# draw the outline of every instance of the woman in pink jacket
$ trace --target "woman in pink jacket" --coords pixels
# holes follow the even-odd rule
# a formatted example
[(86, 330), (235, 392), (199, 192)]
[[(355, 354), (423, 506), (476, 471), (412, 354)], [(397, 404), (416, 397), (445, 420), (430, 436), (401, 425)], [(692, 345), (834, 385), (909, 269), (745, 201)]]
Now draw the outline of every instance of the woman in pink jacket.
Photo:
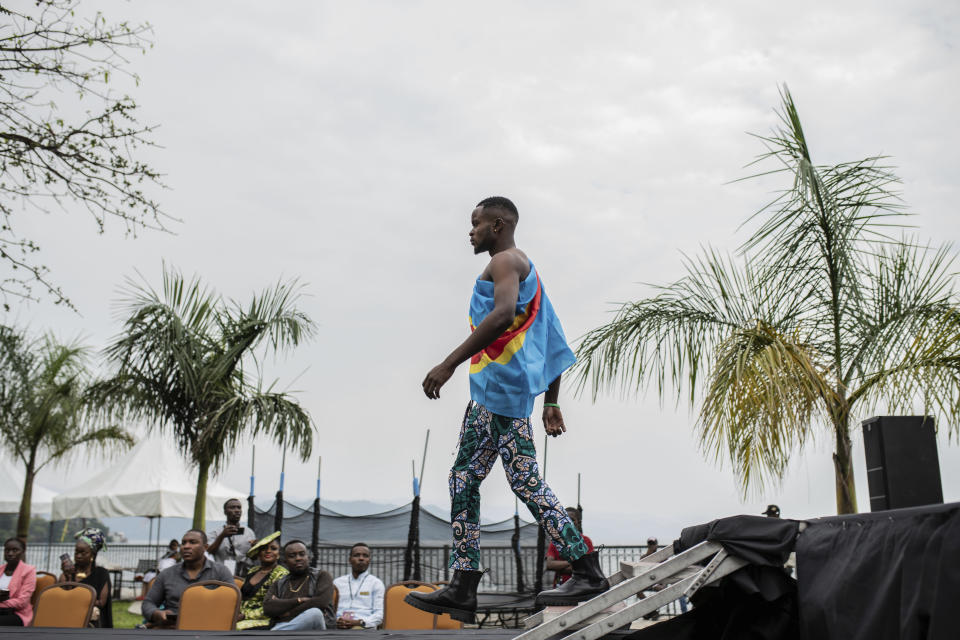
[(0, 567), (0, 626), (28, 626), (33, 618), (33, 609), (31, 603), (31, 598), (36, 586), (36, 572), (34, 567), (24, 562), (25, 546), (23, 542), (17, 538), (9, 538), (4, 544), (4, 556), (5, 564)]

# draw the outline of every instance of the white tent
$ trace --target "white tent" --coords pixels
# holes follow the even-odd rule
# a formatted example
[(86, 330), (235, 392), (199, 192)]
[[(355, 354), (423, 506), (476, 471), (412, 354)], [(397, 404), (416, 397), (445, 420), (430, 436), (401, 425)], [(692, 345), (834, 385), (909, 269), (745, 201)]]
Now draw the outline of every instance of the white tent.
[[(25, 475), (18, 465), (3, 456), (0, 460), (0, 513), (19, 513), (22, 496)], [(33, 486), (31, 504), (31, 511), (33, 515), (50, 513), (52, 501), (56, 493), (38, 484), (35, 479)]]
[[(53, 498), (52, 515), (53, 520), (84, 517), (156, 516), (192, 518), (197, 478), (197, 472), (188, 466), (172, 444), (159, 437), (149, 437), (139, 442), (118, 462), (85, 482)], [(212, 520), (223, 520), (222, 503), (231, 498), (243, 498), (244, 492), (233, 490), (211, 480), (207, 483), (206, 518)]]

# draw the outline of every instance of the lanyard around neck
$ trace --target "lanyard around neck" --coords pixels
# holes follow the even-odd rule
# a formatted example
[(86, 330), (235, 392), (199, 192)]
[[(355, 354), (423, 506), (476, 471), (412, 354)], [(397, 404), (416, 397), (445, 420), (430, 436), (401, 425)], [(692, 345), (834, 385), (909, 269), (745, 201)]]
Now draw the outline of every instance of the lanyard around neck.
[[(362, 586), (369, 575), (367, 572), (360, 581), (357, 591), (357, 596), (359, 596), (362, 590)], [(354, 578), (353, 580), (352, 576), (348, 583), (351, 601), (355, 598), (352, 585)]]

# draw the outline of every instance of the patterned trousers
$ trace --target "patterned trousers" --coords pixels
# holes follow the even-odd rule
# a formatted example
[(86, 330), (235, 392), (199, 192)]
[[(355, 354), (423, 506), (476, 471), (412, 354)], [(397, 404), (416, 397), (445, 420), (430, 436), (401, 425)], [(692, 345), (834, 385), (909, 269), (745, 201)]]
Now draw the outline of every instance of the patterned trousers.
[(458, 455), (449, 476), (453, 538), (450, 568), (464, 570), (480, 570), (480, 485), (491, 469), (499, 455), (512, 490), (524, 503), (558, 549), (561, 557), (569, 561), (577, 560), (588, 552), (583, 538), (554, 494), (540, 476), (537, 463), (530, 418), (516, 419), (491, 413), (478, 403), (471, 401), (467, 408), (461, 430)]

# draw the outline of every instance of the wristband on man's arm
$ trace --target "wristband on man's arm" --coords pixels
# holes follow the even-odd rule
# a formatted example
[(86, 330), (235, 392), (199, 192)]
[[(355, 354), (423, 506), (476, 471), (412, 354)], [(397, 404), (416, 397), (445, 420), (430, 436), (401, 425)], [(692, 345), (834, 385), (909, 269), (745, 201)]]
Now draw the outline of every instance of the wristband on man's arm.
[(551, 407), (560, 408), (559, 404), (555, 403), (548, 402), (544, 402), (543, 405), (544, 408)]

